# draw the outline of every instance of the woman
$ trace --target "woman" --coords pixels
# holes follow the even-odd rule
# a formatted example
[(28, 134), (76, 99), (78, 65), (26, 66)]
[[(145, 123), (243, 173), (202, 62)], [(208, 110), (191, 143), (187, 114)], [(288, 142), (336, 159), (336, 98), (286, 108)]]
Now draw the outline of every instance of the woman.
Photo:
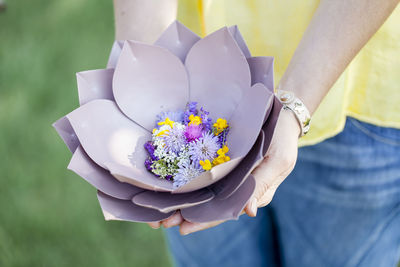
[[(400, 8), (395, 9), (399, 0), (313, 0), (299, 1), (227, 0), (179, 1), (179, 8), (176, 0), (115, 0), (116, 39), (132, 39), (151, 42), (177, 17), (181, 22), (203, 35), (226, 25), (237, 24), (254, 55), (275, 55), (275, 74), (281, 90), (289, 91), (307, 107), (312, 116), (310, 133), (299, 140), (304, 147), (298, 150), (298, 136), (304, 131), (292, 110), (282, 110), (266, 158), (253, 173), (257, 181), (256, 192), (245, 208), (245, 212), (254, 219), (244, 215), (236, 222), (197, 224), (185, 222), (178, 212), (166, 221), (151, 224), (153, 228), (179, 226), (182, 234), (194, 233), (188, 236), (180, 236), (177, 228), (167, 229), (167, 236), (176, 264), (184, 266), (395, 266), (400, 257), (400, 92)], [(274, 201), (268, 206), (278, 188)]]

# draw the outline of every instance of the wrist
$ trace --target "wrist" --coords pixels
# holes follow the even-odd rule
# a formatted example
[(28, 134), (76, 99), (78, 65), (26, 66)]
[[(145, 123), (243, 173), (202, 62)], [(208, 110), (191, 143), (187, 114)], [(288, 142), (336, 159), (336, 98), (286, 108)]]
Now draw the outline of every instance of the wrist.
[(114, 7), (115, 29), (116, 40), (134, 40), (146, 43), (153, 43), (170, 24), (176, 19), (177, 13), (177, 0), (165, 0), (161, 1), (157, 0), (114, 0)]
[(311, 116), (315, 111), (324, 97), (323, 90), (320, 88), (315, 87), (315, 85), (308, 80), (305, 80), (304, 77), (288, 77), (287, 73), (285, 73), (277, 87), (277, 88), (282, 90), (291, 92), (302, 101), (307, 108)]
[(287, 129), (287, 131), (291, 133), (297, 138), (300, 136), (302, 131), (297, 119), (295, 115), (292, 111), (286, 109), (282, 109), (280, 115), (279, 115), (282, 122), (283, 123), (285, 124), (285, 129)]
[(308, 133), (310, 127), (309, 125), (311, 118), (310, 114), (307, 108), (303, 102), (293, 92), (289, 91), (281, 90), (279, 87), (276, 92), (277, 98), (281, 102), (283, 106), (283, 110), (289, 111), (293, 114), (296, 119), (300, 129), (299, 137), (300, 137)]

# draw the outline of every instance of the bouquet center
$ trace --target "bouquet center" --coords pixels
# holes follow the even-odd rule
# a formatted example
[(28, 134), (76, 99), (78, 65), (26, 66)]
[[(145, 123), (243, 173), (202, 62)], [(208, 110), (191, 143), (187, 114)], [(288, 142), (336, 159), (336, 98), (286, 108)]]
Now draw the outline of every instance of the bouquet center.
[(186, 106), (185, 110), (163, 112), (157, 116), (156, 122), (156, 126), (153, 130), (152, 136), (152, 140), (146, 142), (144, 146), (149, 155), (144, 164), (149, 171), (159, 178), (171, 181), (176, 188), (182, 186), (203, 173), (210, 170), (215, 166), (231, 160), (228, 155), (229, 149), (226, 141), (230, 126), (225, 119), (219, 118), (215, 121), (209, 116), (209, 112), (202, 107), (198, 110), (196, 102), (189, 102)]

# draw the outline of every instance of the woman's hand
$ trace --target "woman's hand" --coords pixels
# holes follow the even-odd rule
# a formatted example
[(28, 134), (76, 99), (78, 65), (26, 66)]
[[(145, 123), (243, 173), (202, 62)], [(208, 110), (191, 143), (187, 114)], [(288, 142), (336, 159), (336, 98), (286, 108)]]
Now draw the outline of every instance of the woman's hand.
[[(282, 110), (278, 119), (276, 127), (271, 143), (264, 160), (253, 172), (256, 182), (256, 188), (254, 194), (247, 204), (244, 210), (249, 216), (256, 216), (257, 208), (266, 206), (270, 203), (278, 187), (290, 173), (293, 169), (297, 158), (298, 142), (298, 138), (300, 131), (300, 127), (292, 111)], [(162, 224), (165, 228), (180, 225), (180, 231), (183, 235), (213, 227), (224, 221), (220, 221), (205, 223), (193, 223), (185, 221), (178, 211), (177, 213), (162, 222), (149, 223), (150, 227), (157, 228)]]
[(246, 213), (252, 217), (256, 216), (258, 206), (259, 207), (264, 207), (270, 203), (278, 187), (291, 172), (295, 165), (297, 159), (298, 143), (298, 138), (301, 129), (295, 116), (291, 110), (282, 110), (278, 119), (276, 127), (270, 146), (264, 159), (260, 164), (253, 172), (253, 174), (256, 180), (256, 188), (254, 193), (245, 208)]

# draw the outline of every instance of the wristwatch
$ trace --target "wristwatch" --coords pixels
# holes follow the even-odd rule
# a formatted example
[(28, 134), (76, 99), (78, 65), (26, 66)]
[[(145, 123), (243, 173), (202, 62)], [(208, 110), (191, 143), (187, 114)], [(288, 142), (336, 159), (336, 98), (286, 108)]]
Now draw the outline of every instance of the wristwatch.
[(283, 109), (292, 111), (297, 119), (299, 123), (301, 130), (300, 136), (298, 137), (304, 136), (309, 131), (310, 127), (310, 123), (311, 117), (309, 112), (307, 108), (303, 102), (298, 98), (297, 98), (293, 92), (277, 89), (276, 91), (276, 95), (279, 100), (282, 104), (283, 105)]

